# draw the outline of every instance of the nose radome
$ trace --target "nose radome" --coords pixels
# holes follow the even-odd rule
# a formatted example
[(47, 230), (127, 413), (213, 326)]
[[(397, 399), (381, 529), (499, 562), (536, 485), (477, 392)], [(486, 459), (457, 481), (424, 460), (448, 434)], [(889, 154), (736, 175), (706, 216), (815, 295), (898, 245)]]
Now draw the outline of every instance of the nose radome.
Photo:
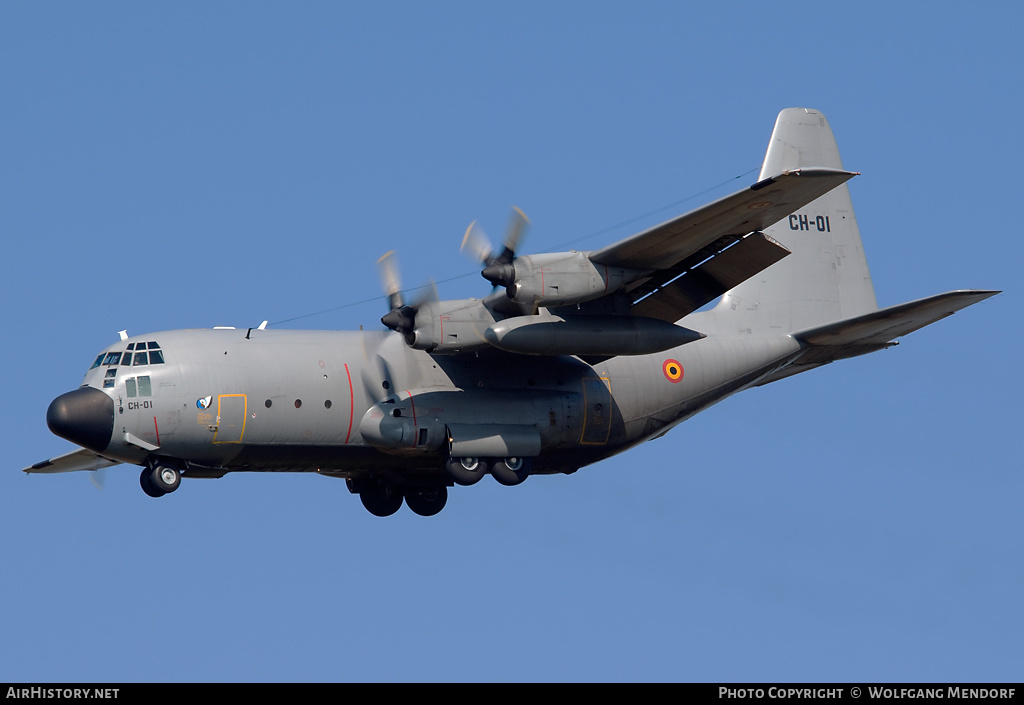
[(114, 421), (114, 407), (113, 400), (100, 390), (90, 387), (82, 387), (71, 392), (63, 394), (52, 401), (48, 408), (46, 417), (48, 426), (54, 434), (98, 453), (106, 449), (111, 439)]

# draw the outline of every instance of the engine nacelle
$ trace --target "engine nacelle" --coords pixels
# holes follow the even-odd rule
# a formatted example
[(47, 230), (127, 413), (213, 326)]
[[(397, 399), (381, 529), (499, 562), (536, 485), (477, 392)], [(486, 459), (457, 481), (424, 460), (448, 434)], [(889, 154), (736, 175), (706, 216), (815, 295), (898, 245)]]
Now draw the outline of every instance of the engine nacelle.
[(613, 292), (642, 275), (643, 271), (595, 264), (583, 252), (564, 252), (517, 257), (510, 266), (514, 271), (512, 282), (506, 289), (510, 300), (520, 304), (555, 307), (575, 304), (597, 298)]
[(490, 347), (484, 336), (487, 329), (496, 322), (494, 315), (480, 300), (474, 299), (429, 302), (420, 306), (415, 316), (415, 327), (406, 337), (407, 343), (413, 348), (439, 354), (452, 354)]

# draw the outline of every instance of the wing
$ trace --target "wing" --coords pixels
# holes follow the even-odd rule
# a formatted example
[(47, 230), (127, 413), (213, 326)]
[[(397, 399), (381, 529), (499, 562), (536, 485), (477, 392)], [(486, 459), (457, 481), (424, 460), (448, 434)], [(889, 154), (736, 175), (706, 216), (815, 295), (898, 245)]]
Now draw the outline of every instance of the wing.
[(37, 463), (22, 470), (27, 473), (58, 473), (87, 470), (92, 471), (109, 467), (120, 463), (120, 461), (111, 460), (86, 449), (80, 449), (51, 459)]
[(761, 231), (853, 177), (853, 172), (818, 167), (788, 171), (608, 247), (592, 252), (574, 251), (515, 256), (508, 244), (500, 257), (488, 257), (482, 275), (494, 284), (505, 288), (482, 300), (429, 301), (407, 306), (396, 295), (397, 276), (384, 276), (392, 310), (381, 320), (386, 326), (402, 334), (408, 346), (437, 355), (473, 353), (491, 347), (514, 353), (534, 355), (581, 355), (591, 357), (650, 354), (701, 338), (701, 333), (672, 325), (682, 317), (789, 254), (787, 249)]
[(653, 271), (626, 286), (624, 292), (631, 300), (633, 315), (676, 321), (789, 254), (788, 250), (774, 240), (760, 232), (853, 177), (856, 173), (836, 169), (811, 168), (789, 171), (763, 180), (747, 188), (612, 245), (590, 253), (589, 258), (594, 264)]

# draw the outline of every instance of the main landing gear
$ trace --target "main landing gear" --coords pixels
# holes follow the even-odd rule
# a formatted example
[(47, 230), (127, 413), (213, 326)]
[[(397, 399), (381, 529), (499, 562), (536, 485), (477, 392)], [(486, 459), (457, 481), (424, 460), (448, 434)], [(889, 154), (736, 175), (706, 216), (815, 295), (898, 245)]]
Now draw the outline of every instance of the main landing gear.
[(164, 460), (156, 460), (142, 470), (140, 477), (140, 484), (144, 492), (151, 497), (160, 497), (174, 491), (179, 487), (181, 480), (181, 474), (178, 467)]
[(489, 459), (472, 457), (449, 458), (446, 464), (448, 475), (457, 484), (465, 486), (473, 485), (489, 472), (500, 484), (508, 486), (515, 486), (526, 480), (530, 473), (530, 462), (528, 458), (516, 457)]
[(448, 494), (446, 486), (440, 485), (425, 487), (400, 487), (390, 482), (369, 480), (355, 481), (347, 480), (350, 491), (358, 494), (363, 505), (371, 514), (381, 517), (391, 516), (399, 510), (404, 502), (413, 512), (421, 516), (433, 516), (440, 512), (445, 506)]

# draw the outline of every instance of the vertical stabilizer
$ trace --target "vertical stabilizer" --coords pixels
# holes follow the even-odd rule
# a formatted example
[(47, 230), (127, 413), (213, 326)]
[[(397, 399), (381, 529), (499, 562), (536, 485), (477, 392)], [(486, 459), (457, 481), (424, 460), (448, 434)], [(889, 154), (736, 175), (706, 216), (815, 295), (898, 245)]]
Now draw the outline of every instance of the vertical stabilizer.
[[(843, 184), (764, 231), (794, 253), (724, 294), (720, 304), (705, 316), (721, 333), (787, 334), (875, 311), (877, 304), (847, 185)], [(760, 175), (761, 180), (788, 171), (811, 167), (843, 168), (835, 140), (825, 116), (814, 110), (790, 107), (779, 114), (767, 151)]]

